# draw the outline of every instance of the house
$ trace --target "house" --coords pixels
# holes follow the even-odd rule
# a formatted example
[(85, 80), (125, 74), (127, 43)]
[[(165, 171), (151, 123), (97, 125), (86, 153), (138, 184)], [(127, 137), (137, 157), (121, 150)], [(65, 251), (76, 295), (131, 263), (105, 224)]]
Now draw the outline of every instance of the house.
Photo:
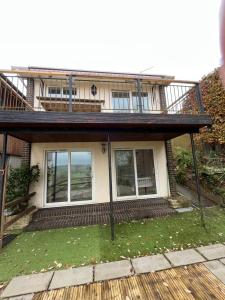
[[(22, 83), (22, 96), (32, 109), (18, 109), (9, 105), (1, 106), (0, 115), (0, 130), (6, 134), (15, 137), (31, 144), (31, 165), (39, 164), (41, 175), (39, 182), (30, 188), (37, 193), (31, 203), (40, 209), (61, 208), (97, 204), (110, 203), (112, 221), (112, 203), (119, 203), (137, 201), (141, 203), (145, 201), (157, 203), (161, 199), (176, 197), (176, 188), (170, 140), (185, 133), (198, 133), (200, 128), (211, 124), (211, 118), (204, 113), (198, 82), (178, 81), (171, 76), (74, 70), (33, 67), (12, 67), (12, 70), (2, 70), (1, 72), (8, 75), (7, 80), (11, 81), (12, 77)], [(2, 102), (7, 101), (3, 96)]]

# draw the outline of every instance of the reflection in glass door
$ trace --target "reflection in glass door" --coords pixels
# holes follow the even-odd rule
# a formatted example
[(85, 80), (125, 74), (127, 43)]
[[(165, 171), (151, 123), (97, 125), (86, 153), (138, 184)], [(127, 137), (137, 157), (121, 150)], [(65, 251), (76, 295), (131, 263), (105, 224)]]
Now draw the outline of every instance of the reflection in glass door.
[(58, 151), (52, 151), (47, 153), (47, 203), (64, 202), (68, 201), (68, 152)]
[(150, 195), (157, 194), (156, 186), (155, 171), (154, 163), (153, 150), (151, 149), (139, 149), (135, 150), (116, 150), (115, 153), (116, 175), (117, 191), (117, 197), (130, 196), (145, 196)]
[(150, 149), (141, 149), (135, 151), (136, 159), (136, 165), (137, 181), (138, 195), (145, 195), (156, 194), (155, 170), (154, 166), (153, 151)]
[(91, 152), (83, 151), (77, 151), (75, 152), (71, 152), (71, 156), (70, 177), (70, 195), (71, 201), (88, 201), (92, 200), (92, 159)]
[(135, 176), (134, 165), (133, 150), (116, 150), (115, 154), (116, 170), (117, 190), (117, 196), (121, 197), (122, 196), (129, 196), (134, 195), (136, 194), (135, 185)]

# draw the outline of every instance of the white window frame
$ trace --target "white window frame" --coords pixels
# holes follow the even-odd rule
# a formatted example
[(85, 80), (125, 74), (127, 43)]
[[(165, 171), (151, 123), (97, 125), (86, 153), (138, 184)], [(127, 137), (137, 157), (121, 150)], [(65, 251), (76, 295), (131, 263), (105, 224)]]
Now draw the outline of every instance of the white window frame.
[[(159, 175), (155, 148), (150, 146), (139, 146), (135, 147), (118, 147), (112, 148), (112, 163), (113, 169), (112, 167), (113, 175), (113, 195), (114, 201), (132, 200), (141, 199), (155, 198), (159, 197)], [(133, 152), (134, 161), (135, 181), (135, 185), (136, 195), (124, 196), (117, 196), (117, 189), (116, 166), (115, 151), (117, 150), (124, 151), (129, 150)], [(152, 150), (153, 152), (153, 159), (155, 171), (156, 190), (156, 194), (140, 195), (138, 193), (137, 173), (136, 156), (135, 151), (138, 150)]]
[(129, 99), (129, 106), (128, 111), (131, 112), (132, 112), (132, 108), (131, 97), (130, 90), (126, 90), (112, 89), (110, 93), (111, 98), (110, 100), (112, 112), (119, 113), (127, 113), (126, 110), (115, 110), (113, 106), (113, 98), (114, 100), (113, 94), (114, 92), (121, 93), (127, 93), (129, 96), (130, 97), (126, 99)]
[[(123, 110), (119, 111), (120, 110), (115, 110), (113, 107), (113, 92), (127, 92), (129, 95), (129, 113), (138, 113), (133, 107), (133, 100), (132, 93), (136, 93), (135, 91), (129, 90), (123, 90), (111, 89), (110, 95), (110, 99), (111, 107), (112, 112), (117, 113), (123, 113)], [(143, 112), (143, 113), (147, 113), (151, 112), (151, 108), (152, 104), (150, 103), (151, 99), (151, 92), (147, 91), (142, 93), (147, 93), (148, 100), (149, 104), (149, 110)], [(125, 109), (124, 111), (126, 113), (127, 113)]]
[[(64, 89), (70, 89), (66, 86), (47, 86), (48, 96), (48, 97), (55, 98), (53, 97), (58, 98), (69, 98), (69, 95), (68, 95), (64, 93)], [(49, 93), (49, 89), (53, 88), (51, 89), (55, 88), (53, 89), (59, 89), (60, 93), (55, 94)], [(72, 90), (75, 90), (76, 88), (76, 93), (73, 95), (72, 93), (72, 99), (75, 99), (77, 95), (77, 89), (76, 87), (72, 87)]]
[[(77, 147), (79, 148), (65, 149), (45, 149), (44, 152), (44, 198), (43, 196), (44, 201), (43, 206), (46, 208), (54, 207), (71, 206), (82, 205), (87, 204), (91, 204), (95, 203), (95, 178), (94, 163), (94, 159), (93, 150), (92, 150), (88, 148), (81, 148)], [(67, 201), (62, 202), (48, 203), (47, 200), (47, 153), (49, 152), (67, 152), (68, 154), (68, 189), (67, 194), (68, 192), (68, 197)], [(90, 152), (91, 154), (91, 166), (92, 170), (91, 174), (92, 180), (92, 199), (90, 200), (76, 201), (71, 201), (71, 153), (73, 152)]]
[[(55, 98), (53, 97), (58, 98), (62, 97), (62, 91), (61, 87), (55, 86), (48, 86), (47, 89), (48, 93), (48, 97), (50, 97)], [(53, 89), (57, 89), (61, 92), (57, 93), (50, 93), (49, 90), (50, 89), (52, 88)]]

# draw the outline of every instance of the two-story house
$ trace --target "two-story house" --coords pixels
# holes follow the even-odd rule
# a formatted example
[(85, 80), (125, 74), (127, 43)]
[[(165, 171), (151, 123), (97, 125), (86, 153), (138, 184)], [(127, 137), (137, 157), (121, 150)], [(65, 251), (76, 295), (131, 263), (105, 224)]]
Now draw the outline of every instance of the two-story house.
[[(31, 164), (39, 164), (41, 175), (39, 182), (32, 187), (36, 194), (32, 201), (38, 209), (48, 208), (49, 212), (57, 206), (57, 211), (66, 207), (89, 205), (104, 203), (111, 203), (111, 217), (113, 208), (112, 203), (137, 203), (133, 206), (134, 211), (138, 201), (146, 212), (148, 211), (144, 204), (153, 202), (156, 206), (163, 199), (176, 196), (176, 190), (170, 140), (185, 133), (198, 133), (200, 128), (211, 124), (210, 118), (205, 114), (201, 101), (199, 86), (196, 82), (176, 81), (173, 76), (86, 71), (32, 67), (13, 67), (7, 74), (8, 81), (17, 78), (22, 88), (21, 91), (32, 109), (19, 108), (8, 110), (1, 104), (0, 111), (0, 130), (7, 134), (31, 143)], [(1, 103), (7, 101), (3, 98)]]

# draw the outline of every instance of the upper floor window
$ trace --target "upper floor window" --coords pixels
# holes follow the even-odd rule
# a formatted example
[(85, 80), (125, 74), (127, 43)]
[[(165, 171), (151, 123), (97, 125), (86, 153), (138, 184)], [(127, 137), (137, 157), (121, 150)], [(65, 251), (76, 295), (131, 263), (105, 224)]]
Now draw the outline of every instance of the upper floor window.
[(48, 87), (48, 93), (50, 97), (55, 96), (56, 97), (61, 95), (61, 91), (60, 87)]
[(115, 91), (113, 92), (112, 93), (112, 103), (113, 111), (126, 112), (128, 112), (130, 109), (130, 96), (128, 91)]
[(149, 106), (149, 100), (148, 93), (146, 92), (141, 92), (141, 100), (140, 102), (139, 95), (137, 92), (132, 92), (132, 101), (133, 111), (135, 112), (139, 112), (141, 111), (140, 106), (141, 104), (142, 108), (143, 113), (144, 112), (149, 111), (150, 107)]
[[(68, 98), (70, 94), (70, 92), (69, 88), (65, 87), (61, 88), (62, 87), (48, 87), (48, 95), (51, 97), (66, 97)], [(75, 87), (73, 87), (72, 90), (72, 96), (74, 97), (77, 93), (77, 91)]]
[[(64, 86), (63, 91), (63, 95), (67, 96), (68, 98), (70, 94), (70, 89), (69, 88), (65, 88)], [(72, 88), (72, 96), (75, 96), (77, 93), (77, 89), (76, 88)]]

